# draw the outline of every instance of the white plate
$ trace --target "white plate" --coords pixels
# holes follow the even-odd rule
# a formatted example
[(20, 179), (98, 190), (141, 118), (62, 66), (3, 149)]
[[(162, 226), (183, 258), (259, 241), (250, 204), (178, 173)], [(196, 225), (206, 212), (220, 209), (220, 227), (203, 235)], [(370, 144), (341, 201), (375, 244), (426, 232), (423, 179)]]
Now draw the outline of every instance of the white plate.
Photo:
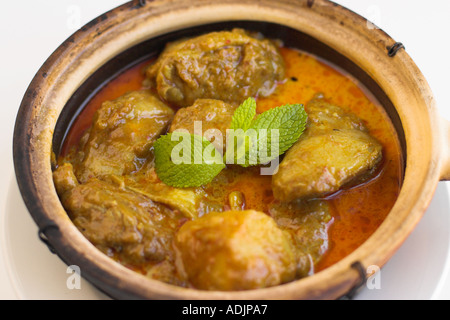
[[(1, 29), (9, 32), (0, 32), (1, 42), (7, 50), (0, 51), (0, 63), (4, 76), (0, 77), (2, 102), (5, 107), (0, 108), (0, 118), (3, 122), (0, 128), (0, 171), (2, 179), (0, 185), (0, 217), (0, 298), (55, 299), (103, 299), (108, 298), (83, 280), (80, 290), (67, 290), (66, 282), (69, 275), (65, 264), (38, 240), (36, 226), (24, 206), (15, 181), (12, 166), (11, 144), (16, 112), (28, 84), (40, 66), (56, 47), (77, 27), (126, 0), (98, 0), (94, 2), (85, 0), (50, 0), (43, 1), (25, 0), (19, 2), (9, 1), (0, 12)], [(449, 236), (450, 232), (449, 200), (450, 182), (439, 184), (431, 205), (415, 230), (400, 249), (381, 271), (381, 290), (362, 289), (356, 299), (411, 299), (450, 298)], [(339, 3), (370, 19), (385, 30), (395, 39), (404, 43), (408, 52), (422, 71), (434, 92), (440, 114), (450, 121), (450, 99), (447, 76), (450, 71), (447, 55), (450, 49), (450, 42), (442, 40), (442, 35), (450, 32), (450, 21), (448, 17), (450, 2), (446, 0), (434, 0), (432, 6), (423, 6), (423, 0), (335, 0)], [(22, 24), (14, 23), (21, 18)], [(11, 31), (11, 25), (16, 27)]]
[(107, 299), (107, 297), (89, 283), (81, 278), (81, 285), (77, 288), (70, 289), (66, 282), (73, 283), (70, 280), (74, 273), (55, 255), (51, 254), (46, 245), (39, 240), (37, 227), (24, 204), (15, 178), (11, 180), (7, 201), (2, 233), (4, 237), (2, 249), (11, 282), (18, 299), (37, 299), (41, 300), (54, 299)]
[(395, 299), (420, 300), (436, 298), (437, 292), (444, 273), (450, 246), (450, 236), (449, 193), (445, 184), (439, 183), (434, 197), (426, 213), (412, 233), (406, 240), (401, 247), (382, 269), (379, 274), (379, 288), (373, 288), (377, 283), (374, 279), (373, 283), (369, 282), (356, 297), (356, 299)]
[[(380, 272), (380, 289), (370, 289), (364, 287), (354, 299), (431, 299), (435, 293), (442, 276), (449, 250), (450, 238), (450, 209), (449, 194), (445, 184), (440, 183), (430, 206), (417, 227), (394, 256)], [(68, 273), (67, 266), (56, 256), (50, 253), (46, 246), (37, 237), (37, 227), (28, 212), (21, 197), (16, 181), (12, 179), (10, 185), (3, 227), (4, 240), (3, 255), (6, 259), (7, 266), (16, 295), (23, 299), (105, 299), (109, 298), (87, 282), (82, 280), (80, 289), (68, 289), (67, 282), (72, 273)]]

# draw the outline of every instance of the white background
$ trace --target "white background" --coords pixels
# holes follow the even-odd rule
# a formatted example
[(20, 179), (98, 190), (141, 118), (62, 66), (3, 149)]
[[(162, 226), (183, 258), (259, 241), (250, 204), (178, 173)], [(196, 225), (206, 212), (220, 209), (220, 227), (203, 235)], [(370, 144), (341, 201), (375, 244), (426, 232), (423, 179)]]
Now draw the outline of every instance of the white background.
[[(69, 291), (66, 287), (66, 266), (56, 257), (50, 254), (46, 248), (37, 238), (37, 229), (29, 217), (17, 191), (12, 160), (12, 134), (17, 111), (27, 87), (36, 72), (49, 55), (69, 36), (80, 27), (102, 13), (123, 3), (118, 0), (32, 0), (12, 1), (0, 0), (2, 8), (0, 12), (0, 134), (0, 242), (0, 299), (101, 299), (106, 298), (87, 283), (82, 283), (83, 290)], [(450, 47), (450, 0), (340, 0), (335, 1), (366, 17), (406, 46), (406, 50), (423, 72), (433, 90), (441, 116), (450, 121), (450, 63), (449, 59)], [(448, 256), (432, 257), (433, 251), (447, 254), (449, 221), (448, 203), (449, 182), (441, 182), (431, 208), (413, 235), (382, 271), (384, 291), (380, 290), (377, 294), (363, 291), (358, 298), (377, 299), (450, 299), (450, 267)], [(419, 251), (420, 257), (412, 256)], [(443, 240), (435, 239), (436, 234)], [(391, 284), (385, 279), (392, 279)]]

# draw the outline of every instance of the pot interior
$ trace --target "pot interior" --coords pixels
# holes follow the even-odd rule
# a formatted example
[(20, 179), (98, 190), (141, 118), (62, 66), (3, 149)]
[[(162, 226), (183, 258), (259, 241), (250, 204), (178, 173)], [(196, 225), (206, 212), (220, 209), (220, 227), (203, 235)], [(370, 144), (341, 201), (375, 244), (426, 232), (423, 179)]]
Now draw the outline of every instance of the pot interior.
[(75, 92), (65, 105), (57, 121), (52, 141), (53, 151), (57, 157), (60, 155), (65, 139), (74, 121), (92, 97), (107, 83), (121, 73), (139, 63), (157, 56), (163, 49), (166, 43), (184, 37), (190, 37), (209, 32), (223, 30), (230, 30), (234, 28), (241, 28), (252, 31), (261, 32), (265, 37), (283, 40), (284, 46), (300, 49), (328, 62), (347, 73), (362, 84), (378, 101), (388, 114), (397, 133), (402, 152), (403, 173), (406, 165), (406, 140), (400, 118), (394, 106), (388, 97), (376, 82), (363, 70), (353, 62), (332, 48), (304, 33), (282, 25), (272, 23), (255, 21), (230, 21), (196, 26), (168, 33), (145, 41), (126, 50), (106, 63), (92, 74)]
[[(62, 110), (55, 127), (52, 143), (53, 152), (58, 158), (62, 152), (65, 141), (75, 121), (91, 99), (109, 82), (123, 72), (140, 63), (156, 57), (164, 48), (166, 43), (185, 37), (191, 37), (208, 32), (241, 28), (251, 31), (261, 32), (265, 37), (283, 40), (284, 46), (298, 49), (311, 54), (331, 64), (357, 80), (368, 93), (374, 97), (387, 113), (396, 131), (402, 154), (402, 182), (406, 164), (406, 142), (405, 135), (399, 115), (395, 107), (381, 87), (365, 71), (352, 61), (337, 51), (307, 34), (283, 25), (272, 23), (256, 21), (230, 21), (196, 26), (172, 32), (147, 40), (128, 49), (107, 62), (97, 70), (75, 91)], [(117, 293), (116, 297), (121, 297), (121, 293)]]

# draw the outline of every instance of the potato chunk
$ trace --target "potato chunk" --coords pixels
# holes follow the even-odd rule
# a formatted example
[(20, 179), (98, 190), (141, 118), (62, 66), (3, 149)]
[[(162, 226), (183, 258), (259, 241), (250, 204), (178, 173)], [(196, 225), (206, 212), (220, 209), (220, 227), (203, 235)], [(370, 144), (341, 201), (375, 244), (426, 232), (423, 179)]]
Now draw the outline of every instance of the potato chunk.
[(106, 101), (96, 113), (93, 120), (93, 125), (86, 134), (80, 146), (80, 150), (73, 163), (76, 175), (79, 181), (83, 183), (94, 177), (99, 177), (109, 174), (119, 175), (128, 174), (139, 169), (143, 161), (150, 153), (150, 149), (154, 142), (167, 127), (173, 116), (173, 110), (161, 101), (149, 91), (135, 91), (124, 95), (113, 101)]
[[(233, 116), (236, 106), (231, 105), (215, 99), (197, 99), (193, 105), (186, 108), (179, 109), (175, 115), (172, 123), (168, 132), (173, 132), (180, 129), (185, 129), (194, 135), (194, 121), (201, 122), (201, 130), (200, 134), (213, 143), (217, 150), (222, 151), (224, 150), (226, 143), (226, 130), (230, 128)], [(219, 136), (218, 133), (222, 136), (221, 140), (214, 139)]]
[(177, 251), (177, 265), (180, 272), (185, 275), (190, 283), (198, 289), (211, 290), (245, 290), (273, 286), (293, 280), (295, 276), (296, 264), (292, 241), (289, 235), (277, 227), (275, 221), (264, 213), (252, 210), (244, 211), (228, 211), (221, 213), (210, 213), (196, 220), (185, 223), (176, 235), (175, 244)]
[(374, 170), (382, 158), (382, 146), (377, 140), (370, 136), (361, 120), (351, 114), (346, 113), (340, 108), (327, 103), (322, 99), (315, 99), (307, 106), (308, 120), (307, 128), (299, 140), (286, 154), (279, 166), (278, 172), (273, 176), (272, 183), (275, 198), (287, 202), (303, 198), (320, 197), (337, 191), (345, 184), (362, 179)]
[(235, 29), (231, 31), (214, 32), (189, 39), (172, 43), (164, 50), (156, 62), (147, 69), (146, 75), (152, 87), (156, 88), (161, 97), (170, 103), (183, 107), (191, 106), (196, 99), (203, 98), (241, 103), (248, 97), (257, 95), (266, 96), (272, 92), (278, 81), (284, 80), (284, 65), (283, 60), (276, 46), (268, 40), (258, 39), (241, 29)]

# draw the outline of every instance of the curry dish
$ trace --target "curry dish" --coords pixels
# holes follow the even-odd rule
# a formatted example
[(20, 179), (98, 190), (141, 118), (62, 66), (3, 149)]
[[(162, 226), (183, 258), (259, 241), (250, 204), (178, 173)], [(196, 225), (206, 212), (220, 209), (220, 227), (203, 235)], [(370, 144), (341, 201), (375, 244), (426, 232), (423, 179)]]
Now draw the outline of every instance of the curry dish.
[[(154, 60), (138, 64), (111, 81), (94, 96), (72, 125), (52, 176), (62, 203), (73, 222), (92, 244), (114, 260), (148, 277), (171, 284), (205, 290), (248, 290), (278, 285), (311, 275), (337, 262), (359, 246), (375, 231), (392, 208), (400, 190), (402, 175), (402, 161), (400, 147), (395, 130), (383, 108), (369, 92), (353, 78), (329, 64), (305, 52), (286, 47), (259, 34), (237, 29), (230, 31), (220, 31), (169, 43), (161, 54)], [(181, 129), (193, 132), (193, 121), (201, 121), (204, 129), (216, 129), (224, 133), (229, 128), (235, 109), (248, 97), (256, 97), (258, 113), (289, 103), (303, 103), (308, 117), (306, 129), (299, 139), (280, 159), (278, 170), (274, 175), (261, 175), (259, 166), (228, 165), (211, 182), (200, 187), (176, 188), (163, 183), (156, 174), (153, 144), (161, 135)], [(210, 140), (216, 146), (219, 141)]]

